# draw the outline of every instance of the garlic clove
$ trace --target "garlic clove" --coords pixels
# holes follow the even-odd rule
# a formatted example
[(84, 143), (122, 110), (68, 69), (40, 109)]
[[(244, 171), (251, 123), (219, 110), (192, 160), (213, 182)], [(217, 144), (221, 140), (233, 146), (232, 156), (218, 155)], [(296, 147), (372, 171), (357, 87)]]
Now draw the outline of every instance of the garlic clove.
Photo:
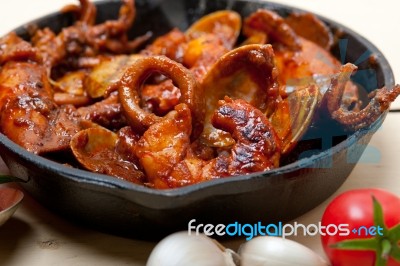
[(191, 235), (186, 231), (181, 231), (168, 236), (158, 243), (151, 253), (146, 265), (147, 266), (227, 266), (236, 266), (233, 257), (234, 252), (228, 249), (224, 249), (221, 245), (210, 238), (202, 234), (198, 235), (191, 233)]
[(241, 266), (291, 266), (295, 265), (298, 266), (329, 266), (329, 264), (312, 250), (294, 241), (277, 237), (263, 236), (261, 237), (256, 237), (242, 245), (239, 250), (239, 255), (241, 259)]

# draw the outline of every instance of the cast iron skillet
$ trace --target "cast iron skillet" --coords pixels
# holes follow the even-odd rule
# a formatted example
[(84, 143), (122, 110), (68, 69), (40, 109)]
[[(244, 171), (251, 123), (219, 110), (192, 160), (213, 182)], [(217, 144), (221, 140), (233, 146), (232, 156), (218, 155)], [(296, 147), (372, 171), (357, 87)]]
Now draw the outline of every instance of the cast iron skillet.
[[(158, 237), (173, 230), (186, 229), (189, 220), (196, 219), (195, 224), (204, 223), (255, 223), (259, 221), (265, 223), (291, 220), (303, 214), (316, 206), (337, 190), (349, 175), (375, 131), (379, 128), (386, 114), (383, 114), (381, 118), (368, 128), (348, 135), (336, 124), (331, 122), (317, 130), (310, 130), (302, 143), (304, 147), (311, 143), (312, 150), (299, 150), (293, 158), (287, 158), (288, 164), (272, 171), (216, 180), (173, 190), (155, 190), (133, 184), (108, 176), (71, 168), (32, 154), (12, 142), (0, 133), (0, 149), (1, 155), (13, 175), (26, 180), (23, 186), (31, 195), (48, 208), (72, 220), (99, 230), (131, 237)], [(284, 16), (298, 10), (287, 6), (263, 1), (243, 0), (154, 0), (142, 1), (138, 0), (136, 4), (137, 8), (137, 18), (131, 33), (133, 37), (151, 30), (156, 37), (176, 27), (183, 30), (200, 17), (215, 10), (232, 9), (245, 16), (260, 8), (272, 9)], [(367, 91), (386, 85), (394, 86), (393, 74), (387, 61), (376, 47), (358, 34), (335, 22), (322, 18), (339, 37), (332, 51), (340, 60), (357, 64), (360, 70), (354, 80)], [(42, 27), (47, 26), (56, 31), (73, 23), (73, 16), (66, 14), (54, 13), (33, 22)], [(98, 3), (98, 21), (115, 18), (120, 6), (120, 1), (105, 1)], [(29, 38), (25, 25), (15, 30), (22, 37)], [(369, 64), (370, 60), (364, 60), (372, 53), (376, 59), (374, 64)]]

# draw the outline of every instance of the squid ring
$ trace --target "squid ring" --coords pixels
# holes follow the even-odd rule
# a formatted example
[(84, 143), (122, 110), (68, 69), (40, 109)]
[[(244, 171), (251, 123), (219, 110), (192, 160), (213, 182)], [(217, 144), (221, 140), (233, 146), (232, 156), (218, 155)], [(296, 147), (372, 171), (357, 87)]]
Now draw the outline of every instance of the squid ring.
[(130, 67), (126, 71), (122, 77), (118, 85), (119, 96), (122, 108), (130, 125), (140, 132), (144, 132), (147, 128), (162, 118), (154, 114), (143, 110), (140, 106), (140, 89), (144, 82), (154, 73), (160, 73), (170, 78), (173, 82), (181, 91), (180, 103), (185, 103), (191, 111), (193, 126), (192, 139), (197, 138), (202, 133), (204, 118), (204, 106), (205, 104), (202, 90), (195, 79), (192, 73), (186, 68), (180, 64), (164, 56), (152, 56), (139, 59)]

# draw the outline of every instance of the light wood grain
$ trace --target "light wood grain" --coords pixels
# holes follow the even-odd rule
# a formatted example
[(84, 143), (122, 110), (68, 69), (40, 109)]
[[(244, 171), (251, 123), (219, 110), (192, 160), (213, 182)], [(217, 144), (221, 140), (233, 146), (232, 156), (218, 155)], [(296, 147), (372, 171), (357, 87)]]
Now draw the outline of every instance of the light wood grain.
[[(38, 265), (59, 265), (63, 266), (86, 265), (106, 266), (111, 265), (144, 265), (147, 258), (156, 243), (122, 238), (97, 232), (71, 223), (53, 214), (41, 206), (27, 194), (23, 203), (12, 218), (0, 230), (0, 264), (5, 266)], [(385, 53), (393, 67), (396, 77), (400, 78), (400, 56), (399, 52), (400, 40), (395, 34), (400, 23), (400, 17), (396, 15), (400, 6), (397, 1), (387, 0), (374, 1), (370, 0), (336, 1), (321, 0), (317, 1), (301, 0), (284, 0), (276, 2), (287, 3), (313, 11), (341, 22), (364, 35), (374, 43)], [(400, 113), (390, 113), (383, 125), (382, 129), (375, 134), (369, 146), (372, 152), (367, 152), (343, 186), (332, 197), (344, 191), (357, 188), (370, 187), (378, 187), (386, 189), (400, 196), (399, 162), (400, 152), (400, 144), (399, 125)], [(67, 0), (40, 0), (36, 1), (20, 0), (0, 2), (0, 35), (20, 24), (60, 7), (66, 3), (72, 2)], [(299, 223), (307, 224), (318, 223), (330, 198), (313, 210), (295, 220)], [(323, 255), (319, 237), (296, 237), (292, 239), (304, 244)], [(244, 239), (234, 239), (222, 243), (233, 249), (237, 249)], [(5, 167), (0, 165), (0, 171), (6, 171)], [(377, 160), (369, 163), (372, 158)]]

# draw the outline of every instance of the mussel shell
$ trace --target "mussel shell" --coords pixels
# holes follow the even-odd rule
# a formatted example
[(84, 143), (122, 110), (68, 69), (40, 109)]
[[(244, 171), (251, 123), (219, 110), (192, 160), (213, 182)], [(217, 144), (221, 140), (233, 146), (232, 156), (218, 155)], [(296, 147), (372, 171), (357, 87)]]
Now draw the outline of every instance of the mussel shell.
[(135, 163), (125, 160), (117, 151), (117, 146), (119, 139), (117, 134), (104, 128), (98, 127), (92, 127), (79, 132), (72, 138), (70, 146), (75, 157), (83, 167), (94, 172), (107, 174), (139, 184), (141, 179), (143, 178), (143, 174), (138, 169)]

